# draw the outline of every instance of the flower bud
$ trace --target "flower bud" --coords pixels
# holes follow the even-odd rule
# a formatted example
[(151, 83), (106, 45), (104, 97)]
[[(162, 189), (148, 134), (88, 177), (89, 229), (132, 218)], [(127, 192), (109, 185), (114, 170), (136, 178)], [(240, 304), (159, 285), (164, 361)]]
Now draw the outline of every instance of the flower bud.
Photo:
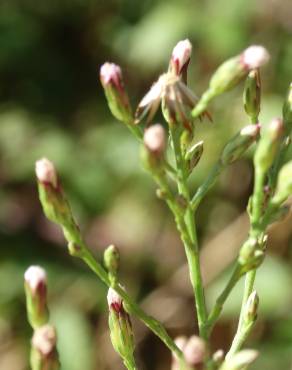
[(46, 158), (39, 159), (41, 160), (36, 161), (36, 174), (38, 181), (46, 185), (49, 185), (56, 189), (57, 189), (58, 185), (58, 180), (56, 171), (54, 166), (53, 163)]
[(221, 349), (217, 350), (212, 356), (212, 360), (215, 365), (215, 368), (218, 368), (222, 363), (224, 359), (224, 351)]
[(26, 271), (24, 275), (25, 289), (28, 320), (31, 325), (34, 329), (39, 327), (47, 323), (48, 319), (47, 298), (47, 282), (46, 273), (44, 269), (38, 266), (30, 266)]
[(33, 369), (44, 370), (57, 370), (61, 367), (58, 359), (58, 355), (56, 349), (56, 341), (57, 341), (55, 328), (50, 325), (45, 325), (35, 330), (32, 340), (31, 363)]
[(204, 358), (205, 360), (207, 350), (205, 342), (200, 338), (197, 336), (191, 336), (185, 346), (183, 350), (184, 356), (186, 361), (190, 366), (195, 367), (196, 367), (204, 363)]
[(128, 96), (125, 90), (124, 85), (121, 68), (117, 64), (107, 62), (102, 65), (100, 69), (100, 77), (101, 83), (104, 89), (110, 110), (114, 117), (123, 122), (127, 124), (133, 124), (133, 115)]
[(122, 298), (110, 287), (107, 298), (109, 309), (109, 321), (110, 335), (113, 347), (118, 354), (126, 361), (133, 358), (134, 348), (135, 348), (134, 337), (133, 333), (132, 326), (129, 314), (124, 310)]
[(250, 116), (253, 122), (257, 122), (257, 119), (260, 111), (261, 95), (261, 90), (260, 73), (258, 69), (253, 69), (255, 70), (251, 70), (246, 79), (245, 84), (244, 92), (243, 96), (244, 108), (248, 116)]
[(256, 320), (257, 316), (258, 307), (259, 303), (259, 299), (258, 295), (256, 291), (253, 291), (250, 295), (246, 303), (245, 308), (245, 312), (244, 319), (248, 325), (248, 323), (252, 323)]
[(261, 170), (265, 174), (272, 165), (282, 141), (284, 133), (284, 127), (282, 119), (277, 118), (272, 120), (268, 127), (264, 132), (260, 140), (257, 148), (255, 154), (254, 160), (255, 166)]
[(57, 172), (52, 162), (46, 159), (42, 159), (36, 162), (36, 174), (38, 182), (39, 197), (45, 214), (47, 218), (53, 222), (61, 225), (67, 229), (70, 229), (76, 231), (78, 228), (74, 221), (70, 207), (63, 193), (57, 174)]
[(120, 255), (118, 249), (118, 248), (113, 245), (111, 245), (105, 250), (104, 255), (104, 263), (109, 273), (109, 276), (113, 283), (115, 283), (117, 279), (118, 270), (119, 270)]
[(276, 191), (274, 196), (272, 199), (272, 204), (280, 204), (286, 200), (291, 194), (292, 196), (292, 160), (291, 160), (282, 167), (279, 173), (277, 181)]
[(185, 39), (186, 40), (180, 41), (178, 42), (174, 48), (172, 52), (169, 69), (173, 72), (178, 76), (180, 76), (187, 69), (190, 59), (192, 51), (192, 46), (189, 40)]
[(166, 142), (165, 131), (162, 125), (158, 124), (154, 124), (145, 130), (144, 137), (144, 149), (142, 153), (142, 158), (146, 168), (155, 171), (159, 171), (163, 169), (164, 159), (164, 155), (166, 148)]
[(253, 361), (254, 362), (258, 355), (258, 352), (254, 350), (249, 349), (245, 349), (233, 355), (231, 358), (227, 359), (219, 369), (220, 370), (245, 370), (249, 364), (250, 365)]
[(200, 141), (192, 145), (186, 150), (185, 159), (187, 162), (189, 172), (191, 172), (195, 167), (198, 163), (203, 153), (203, 141)]
[(267, 51), (264, 47), (260, 46), (251, 46), (245, 50), (239, 55), (232, 58), (223, 63), (217, 70), (212, 77), (210, 83), (210, 87), (213, 92), (214, 96), (215, 96), (229, 90), (239, 83), (249, 72), (250, 70), (258, 68), (267, 63), (269, 59), (269, 55)]
[[(175, 341), (176, 346), (183, 352), (184, 349), (186, 345), (188, 340), (187, 337), (183, 336), (178, 336), (180, 337), (175, 338), (174, 343)], [(174, 354), (176, 353), (172, 353), (172, 361), (171, 370), (179, 370), (181, 369), (180, 365), (180, 361), (178, 357)]]
[(239, 133), (234, 136), (225, 146), (221, 155), (221, 160), (224, 165), (230, 164), (242, 157), (242, 156), (252, 143), (255, 142), (259, 135), (261, 126), (259, 124), (255, 125), (249, 125), (241, 129)]
[(244, 244), (241, 248), (238, 261), (242, 266), (242, 273), (245, 273), (253, 269), (258, 267), (262, 262), (264, 258), (263, 245), (259, 244), (258, 240), (257, 240), (253, 238), (249, 238)]

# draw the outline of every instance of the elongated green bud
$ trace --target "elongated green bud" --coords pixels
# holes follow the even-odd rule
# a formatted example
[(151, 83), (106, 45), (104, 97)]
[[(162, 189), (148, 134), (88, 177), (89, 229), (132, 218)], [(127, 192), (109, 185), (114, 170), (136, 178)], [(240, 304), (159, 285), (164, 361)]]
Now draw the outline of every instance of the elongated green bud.
[(109, 324), (111, 341), (113, 346), (115, 350), (122, 358), (126, 363), (133, 361), (134, 347), (135, 349), (134, 337), (131, 323), (130, 318), (128, 314), (125, 310), (123, 306), (123, 301), (121, 297), (116, 293), (114, 289), (110, 288), (107, 297), (109, 309)]
[(134, 121), (133, 115), (128, 96), (125, 90), (122, 74), (121, 68), (117, 65), (113, 63), (106, 63), (101, 66), (100, 71), (100, 80), (105, 92), (109, 107), (114, 117), (123, 122), (127, 124), (132, 124)]
[(257, 317), (257, 314), (259, 302), (259, 298), (256, 291), (253, 291), (250, 295), (247, 301), (245, 306), (244, 319), (246, 323), (247, 324), (254, 323)]
[(38, 266), (30, 266), (26, 271), (24, 275), (24, 282), (26, 297), (27, 314), (30, 325), (35, 329), (47, 323), (49, 315), (47, 305), (47, 280), (46, 273), (44, 269)]
[(260, 112), (261, 94), (261, 90), (260, 73), (258, 69), (250, 71), (246, 79), (245, 83), (244, 92), (243, 96), (244, 108), (247, 114), (253, 122), (257, 122), (258, 116)]
[(38, 182), (39, 197), (45, 214), (47, 218), (53, 222), (63, 226), (67, 229), (74, 230), (78, 229), (74, 221), (70, 207), (66, 199), (64, 194), (55, 168), (52, 162), (45, 158), (36, 161), (36, 175)]
[(286, 133), (287, 134), (289, 134), (291, 132), (292, 128), (292, 83), (291, 81), (286, 99), (283, 106), (283, 117)]
[(239, 55), (232, 58), (223, 63), (217, 70), (212, 77), (210, 81), (210, 88), (213, 92), (215, 96), (229, 90), (239, 83), (251, 70), (258, 68), (262, 66), (267, 63), (269, 59), (269, 55), (267, 51), (263, 46), (251, 46), (245, 50)]
[(203, 141), (200, 141), (196, 143), (187, 148), (185, 156), (185, 160), (187, 161), (188, 169), (191, 172), (195, 167), (198, 163), (203, 153)]
[(271, 167), (282, 142), (282, 140), (284, 133), (284, 127), (282, 119), (278, 118), (273, 119), (267, 128), (264, 132), (259, 142), (257, 149), (255, 153), (254, 161), (255, 167), (259, 169), (264, 173), (266, 173), (270, 167)]
[(286, 200), (291, 194), (292, 196), (292, 160), (291, 160), (282, 167), (279, 173), (277, 181), (276, 191), (274, 197), (273, 197), (271, 202), (274, 204), (280, 204)]
[(60, 370), (60, 365), (56, 348), (56, 340), (57, 342), (56, 332), (53, 326), (49, 325), (45, 325), (35, 330), (32, 340), (31, 360), (31, 366), (32, 370)]
[(258, 356), (258, 352), (254, 350), (249, 349), (245, 349), (237, 353), (230, 358), (225, 361), (219, 369), (220, 370), (245, 370), (249, 364), (250, 365)]
[(221, 155), (221, 160), (224, 165), (230, 164), (242, 157), (242, 156), (252, 143), (255, 142), (259, 135), (261, 126), (259, 124), (255, 125), (249, 125), (241, 129), (239, 133), (234, 136), (225, 146)]
[(118, 281), (117, 280), (118, 270), (119, 270), (120, 256), (118, 249), (118, 248), (113, 245), (111, 245), (105, 250), (104, 255), (104, 263), (108, 271), (110, 279), (111, 279), (113, 284)]
[(144, 137), (144, 145), (142, 153), (142, 159), (146, 168), (152, 171), (161, 171), (164, 166), (164, 159), (166, 147), (165, 131), (162, 125), (158, 124), (154, 124), (145, 130)]

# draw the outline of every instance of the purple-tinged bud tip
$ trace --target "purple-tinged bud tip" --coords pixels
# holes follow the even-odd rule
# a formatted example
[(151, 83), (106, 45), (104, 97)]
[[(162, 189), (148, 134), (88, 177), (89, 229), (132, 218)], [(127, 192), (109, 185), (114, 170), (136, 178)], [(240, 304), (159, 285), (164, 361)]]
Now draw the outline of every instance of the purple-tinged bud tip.
[(123, 308), (123, 304), (122, 303), (123, 301), (119, 294), (113, 289), (111, 288), (109, 288), (107, 296), (107, 300), (109, 308), (110, 309), (112, 309), (118, 313), (120, 313)]
[(55, 188), (57, 187), (58, 180), (57, 175), (57, 173), (53, 163), (46, 158), (41, 158), (43, 159), (37, 160), (35, 166), (35, 170), (38, 181), (44, 184), (48, 184)]
[(46, 286), (47, 278), (46, 273), (44, 269), (38, 266), (30, 266), (26, 271), (24, 275), (24, 278), (27, 285), (28, 285), (32, 292), (36, 292), (41, 286)]
[(171, 64), (172, 68), (176, 75), (180, 75), (182, 73), (182, 69), (187, 66), (190, 60), (191, 55), (192, 51), (192, 46), (189, 40), (185, 39), (186, 40), (179, 41), (174, 48), (172, 52), (171, 60)]
[(253, 45), (244, 50), (242, 54), (241, 55), (241, 60), (242, 62), (249, 70), (258, 68), (262, 66), (268, 62), (270, 58), (270, 56), (268, 52), (263, 46)]
[(121, 68), (117, 65), (113, 63), (106, 62), (101, 66), (100, 71), (100, 79), (103, 85), (107, 85), (111, 83), (112, 83), (119, 88), (120, 84), (122, 77), (122, 73)]
[(144, 137), (144, 143), (147, 148), (151, 153), (160, 154), (165, 150), (166, 141), (165, 136), (165, 131), (162, 125), (158, 124), (154, 124), (145, 130)]

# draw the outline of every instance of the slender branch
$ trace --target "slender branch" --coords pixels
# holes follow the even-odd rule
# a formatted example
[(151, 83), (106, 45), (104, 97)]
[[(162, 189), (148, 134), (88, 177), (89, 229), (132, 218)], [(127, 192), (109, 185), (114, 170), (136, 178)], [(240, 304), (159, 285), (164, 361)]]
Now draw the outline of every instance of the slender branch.
[[(190, 195), (187, 183), (187, 176), (186, 165), (183, 159), (179, 141), (176, 136), (174, 130), (170, 128), (170, 133), (173, 144), (178, 177), (177, 184), (180, 195), (187, 201), (184, 217), (184, 222), (186, 226), (188, 236), (187, 240), (183, 240), (189, 268), (191, 282), (193, 287), (199, 328), (200, 335), (206, 339), (206, 329), (207, 313), (204, 292), (200, 266), (198, 244), (196, 232), (195, 221), (190, 199)], [(190, 240), (190, 243), (187, 241)]]

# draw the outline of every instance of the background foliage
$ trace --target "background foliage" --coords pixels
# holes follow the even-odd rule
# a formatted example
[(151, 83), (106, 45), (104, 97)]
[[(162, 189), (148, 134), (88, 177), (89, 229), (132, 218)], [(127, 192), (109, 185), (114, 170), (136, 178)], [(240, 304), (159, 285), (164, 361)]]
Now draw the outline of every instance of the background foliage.
[[(292, 3), (288, 0), (206, 0), (143, 0), (78, 0), (64, 1), (2, 0), (0, 4), (0, 284), (0, 370), (23, 370), (28, 368), (28, 354), (31, 332), (25, 317), (23, 286), (23, 272), (31, 264), (41, 264), (47, 269), (52, 320), (57, 325), (63, 370), (119, 369), (121, 365), (110, 344), (108, 334), (105, 296), (106, 290), (82, 264), (69, 258), (60, 231), (45, 220), (39, 205), (34, 178), (34, 161), (45, 155), (56, 163), (87, 240), (99, 257), (107, 244), (114, 242), (122, 252), (122, 276), (130, 292), (144, 305), (145, 309), (163, 321), (172, 335), (194, 333), (191, 290), (187, 277), (183, 252), (172, 219), (163, 204), (155, 198), (154, 185), (139, 165), (139, 148), (124, 127), (113, 120), (108, 110), (98, 78), (98, 67), (107, 60), (121, 64), (134, 105), (141, 98), (158, 74), (165, 70), (173, 47), (179, 39), (188, 38), (193, 42), (193, 55), (189, 79), (191, 87), (201, 95), (214, 68), (225, 59), (236, 54), (249, 45), (259, 43), (267, 47), (273, 57), (262, 76), (264, 94), (261, 121), (265, 122), (279, 115), (288, 84), (292, 79)], [(269, 258), (260, 270), (257, 286), (261, 301), (261, 311), (256, 330), (248, 343), (262, 352), (254, 367), (268, 370), (289, 369), (291, 365), (292, 332), (291, 261), (291, 216), (282, 224), (275, 225), (270, 232)], [(217, 186), (200, 208), (199, 233), (203, 246), (202, 261), (209, 302), (213, 300), (225, 277), (222, 272), (232, 259), (247, 231), (247, 223), (244, 212), (252, 186), (252, 164), (248, 157), (224, 171)], [(212, 105), (214, 124), (203, 122), (198, 126), (198, 136), (205, 140), (205, 154), (192, 179), (195, 188), (203, 178), (225, 141), (247, 121), (242, 105), (242, 85), (233, 91), (217, 99)], [(136, 321), (137, 353), (141, 369), (168, 369), (170, 358), (163, 345)], [(241, 292), (239, 288), (231, 297), (213, 337), (214, 349), (227, 348), (236, 324)]]

